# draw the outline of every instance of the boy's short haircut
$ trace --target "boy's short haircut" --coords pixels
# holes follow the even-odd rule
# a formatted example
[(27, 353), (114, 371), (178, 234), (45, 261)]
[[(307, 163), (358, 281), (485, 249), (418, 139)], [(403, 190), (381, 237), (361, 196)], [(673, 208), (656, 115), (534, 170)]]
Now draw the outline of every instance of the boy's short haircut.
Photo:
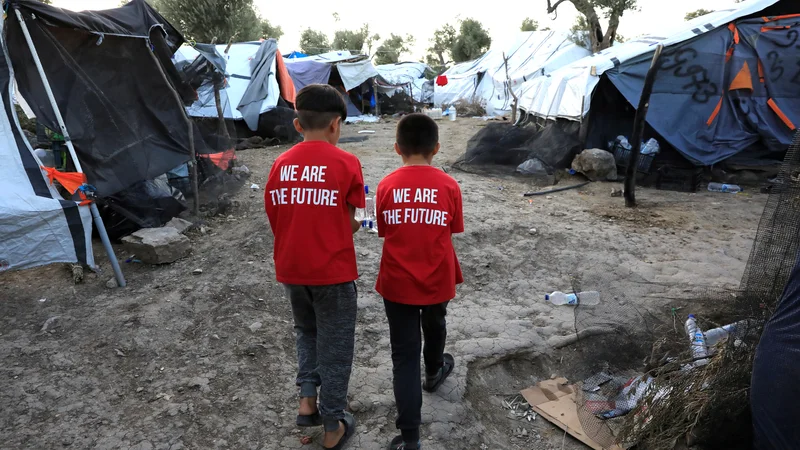
[(346, 120), (347, 116), (347, 107), (341, 93), (331, 85), (311, 84), (300, 90), (296, 97), (296, 107), (298, 119), (303, 130), (318, 130), (326, 128), (336, 117), (341, 117), (342, 121)]
[(427, 156), (433, 153), (439, 141), (438, 126), (434, 120), (425, 114), (417, 113), (404, 116), (398, 123), (396, 133), (396, 141), (401, 152), (404, 156), (419, 155)]

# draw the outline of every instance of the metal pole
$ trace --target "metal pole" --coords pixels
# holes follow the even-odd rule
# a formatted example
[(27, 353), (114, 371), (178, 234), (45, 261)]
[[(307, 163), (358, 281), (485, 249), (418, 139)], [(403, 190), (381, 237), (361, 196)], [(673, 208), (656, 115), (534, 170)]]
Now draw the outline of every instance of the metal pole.
[[(77, 172), (83, 173), (82, 167), (78, 159), (66, 126), (44, 70), (24, 19), (20, 11), (15, 7), (15, 13), (19, 22), (35, 64), (42, 81), (43, 85), (60, 128), (61, 134), (64, 138)], [(125, 287), (126, 283), (103, 222), (96, 204), (92, 201), (90, 208), (94, 221), (96, 227), (113, 269), (117, 283), (119, 287)]]
[(624, 184), (624, 195), (626, 207), (636, 207), (635, 193), (636, 177), (638, 162), (640, 154), (642, 137), (651, 94), (659, 66), (659, 60), (663, 49), (663, 45), (658, 45), (654, 53), (649, 70), (646, 75), (642, 92), (634, 121), (634, 126), (630, 142), (632, 147)]

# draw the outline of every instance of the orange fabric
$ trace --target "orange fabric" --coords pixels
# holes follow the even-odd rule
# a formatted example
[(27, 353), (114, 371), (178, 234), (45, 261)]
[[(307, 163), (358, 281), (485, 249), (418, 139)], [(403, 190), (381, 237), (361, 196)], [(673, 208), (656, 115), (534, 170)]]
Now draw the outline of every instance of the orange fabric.
[(202, 154), (197, 156), (207, 158), (214, 164), (218, 167), (223, 170), (227, 170), (230, 166), (231, 161), (236, 160), (236, 154), (234, 149), (230, 149), (219, 153), (209, 154)]
[(761, 32), (766, 32), (770, 31), (781, 30), (789, 29), (792, 27), (790, 26), (762, 26), (761, 28)]
[(276, 66), (277, 78), (283, 99), (288, 102), (294, 104), (296, 97), (296, 91), (295, 86), (290, 76), (282, 57), (280, 51), (277, 51), (276, 56)]
[(87, 183), (87, 180), (85, 174), (76, 172), (60, 172), (54, 168), (50, 168), (42, 166), (41, 169), (47, 173), (51, 186), (53, 181), (57, 181), (68, 191), (73, 194), (83, 185)]
[(776, 21), (781, 19), (792, 18), (800, 17), (800, 14), (791, 14), (787, 15), (769, 17), (762, 17), (763, 21), (765, 22), (769, 22)]
[(787, 117), (778, 106), (773, 99), (769, 99), (767, 103), (770, 107), (787, 126), (793, 131), (797, 128), (795, 126), (791, 121), (788, 116)]
[(728, 27), (729, 29), (733, 34), (734, 44), (739, 44), (740, 40), (738, 29), (733, 23), (730, 23)]
[(730, 47), (726, 53), (725, 63), (729, 62), (733, 55), (734, 49), (734, 47)]
[(748, 62), (745, 61), (743, 66), (732, 82), (729, 88), (730, 91), (742, 89), (753, 90), (753, 84), (752, 80), (751, 73)]
[(714, 110), (710, 116), (707, 121), (707, 126), (711, 126), (715, 119), (718, 115), (721, 110), (722, 103), (724, 98), (720, 98), (720, 99)]
[(760, 83), (764, 84), (765, 80), (765, 77), (764, 72), (763, 65), (760, 59), (758, 59), (758, 74)]

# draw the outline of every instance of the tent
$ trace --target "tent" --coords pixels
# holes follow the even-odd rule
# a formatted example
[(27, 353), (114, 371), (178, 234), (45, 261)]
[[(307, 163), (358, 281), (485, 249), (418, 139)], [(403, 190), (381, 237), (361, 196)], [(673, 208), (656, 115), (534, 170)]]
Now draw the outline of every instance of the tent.
[(348, 121), (371, 120), (362, 115), (362, 111), (353, 100), (360, 100), (364, 102), (367, 98), (371, 98), (370, 106), (374, 106), (374, 95), (373, 80), (380, 75), (372, 62), (364, 55), (354, 55), (345, 50), (298, 58), (284, 58), (285, 64), (297, 91), (310, 84), (329, 84), (338, 88), (344, 94), (348, 109)]
[(379, 75), (379, 91), (390, 97), (397, 92), (403, 92), (417, 102), (422, 103), (432, 103), (433, 89), (433, 81), (425, 79), (425, 75), (429, 68), (426, 64), (415, 62), (402, 62), (402, 63), (379, 65), (375, 67)]
[[(498, 114), (511, 109), (512, 99), (507, 90), (509, 77), (512, 89), (517, 92), (526, 81), (544, 76), (567, 64), (587, 56), (590, 52), (572, 41), (570, 33), (553, 31), (519, 32), (513, 43), (506, 48), (493, 48), (476, 60), (455, 65), (443, 74), (447, 81), (447, 85), (434, 87), (434, 106), (444, 106), (463, 101), (471, 102), (476, 101), (484, 105), (490, 115)], [(508, 78), (503, 54), (508, 58)]]
[[(189, 93), (170, 61), (171, 54), (184, 42), (182, 36), (143, 0), (135, 0), (120, 8), (93, 12), (72, 12), (49, 6), (35, 0), (17, 0), (9, 3), (1, 40), (4, 56), (0, 68), (0, 93), (4, 108), (0, 121), (0, 152), (3, 190), (6, 194), (0, 202), (0, 270), (19, 269), (59, 262), (74, 262), (94, 266), (91, 244), (92, 218), (103, 242), (119, 285), (126, 285), (95, 201), (126, 190), (137, 183), (157, 177), (190, 159), (189, 137), (192, 132), (181, 103)], [(22, 135), (17, 117), (12, 107), (12, 79), (16, 79), (20, 93), (40, 123), (64, 135), (74, 172), (43, 167)], [(52, 184), (57, 179), (69, 198), (64, 200)]]
[[(220, 91), (220, 100), (224, 118), (236, 122), (243, 121), (250, 131), (270, 137), (273, 130), (263, 126), (265, 122), (284, 122), (289, 123), (294, 116), (291, 107), (294, 101), (295, 89), (288, 74), (285, 70), (284, 61), (277, 48), (277, 43), (273, 38), (261, 41), (237, 43), (230, 45), (220, 45), (198, 44), (194, 47), (185, 45), (179, 49), (174, 58), (175, 65), (192, 80), (191, 70), (199, 63), (206, 62), (212, 64), (219, 73), (225, 73), (225, 80)], [(194, 118), (218, 119), (218, 113), (212, 77), (204, 76), (198, 81), (197, 100), (186, 108), (189, 115)], [(264, 116), (270, 112), (269, 118)]]
[(39, 168), (39, 163), (22, 131), (12, 102), (13, 72), (9, 63), (9, 51), (4, 40), (1, 46), (4, 54), (0, 62), (0, 96), (3, 108), (0, 118), (0, 188), (4, 192), (0, 199), (0, 273), (8, 270), (21, 269), (54, 263), (79, 263), (94, 266), (91, 237), (92, 223), (89, 207), (62, 198)]
[[(631, 132), (608, 127), (609, 111), (616, 112), (637, 104), (656, 44), (665, 47), (650, 103), (647, 123), (656, 134), (696, 166), (710, 166), (747, 150), (749, 155), (783, 153), (791, 141), (791, 132), (800, 121), (800, 75), (794, 61), (800, 60), (800, 48), (797, 37), (800, 30), (800, 5), (791, 0), (751, 0), (681, 24), (668, 33), (649, 35), (611, 48), (563, 67), (546, 76), (527, 81), (521, 89), (520, 108), (531, 115), (551, 119), (559, 118), (577, 121), (601, 104), (607, 109), (589, 117), (590, 135), (587, 147), (602, 146), (618, 132)], [(609, 99), (622, 95), (619, 101)]]

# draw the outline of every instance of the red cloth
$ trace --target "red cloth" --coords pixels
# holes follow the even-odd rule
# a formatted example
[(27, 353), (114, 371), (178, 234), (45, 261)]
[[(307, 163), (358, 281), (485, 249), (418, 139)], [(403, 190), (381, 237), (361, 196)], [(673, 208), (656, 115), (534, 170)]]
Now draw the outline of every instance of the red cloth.
[(436, 80), (436, 84), (439, 86), (445, 86), (448, 84), (448, 80), (446, 76), (447, 75), (439, 75)]
[(451, 234), (464, 232), (461, 192), (457, 182), (443, 171), (431, 166), (407, 166), (394, 171), (380, 182), (376, 195), (377, 220), (379, 235), (385, 238), (376, 289), (387, 300), (398, 303), (413, 305), (430, 305), (452, 300), (455, 296), (455, 285), (463, 282), (462, 272), (451, 239)]
[(276, 65), (277, 79), (282, 97), (285, 101), (294, 105), (296, 96), (296, 89), (293, 81), (291, 78), (279, 49), (276, 53)]
[(358, 208), (365, 208), (365, 194), (361, 164), (357, 157), (325, 142), (313, 141), (298, 144), (278, 157), (272, 166), (265, 189), (265, 207), (271, 228), (275, 236), (274, 257), (277, 280), (282, 283), (301, 285), (329, 285), (355, 281), (358, 277), (354, 245), (348, 204)]
[(41, 166), (41, 169), (46, 172), (52, 186), (54, 180), (59, 182), (70, 194), (74, 194), (81, 186), (87, 183), (87, 179), (85, 173), (73, 172), (60, 172), (53, 168)]

